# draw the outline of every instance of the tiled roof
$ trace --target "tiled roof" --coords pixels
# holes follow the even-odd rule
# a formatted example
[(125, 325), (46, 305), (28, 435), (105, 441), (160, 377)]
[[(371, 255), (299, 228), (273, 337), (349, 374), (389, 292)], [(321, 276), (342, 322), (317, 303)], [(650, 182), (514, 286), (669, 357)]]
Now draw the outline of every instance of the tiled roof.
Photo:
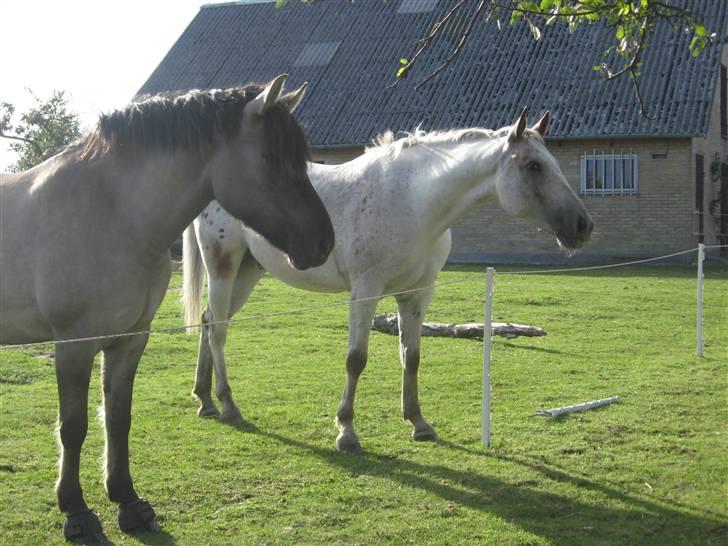
[(233, 3), (204, 6), (140, 90), (139, 94), (202, 88), (218, 88), (255, 81), (263, 82), (282, 72), (290, 73), (287, 89), (309, 80), (310, 86), (297, 114), (314, 146), (365, 144), (383, 130), (411, 130), (417, 125), (426, 130), (473, 126), (496, 128), (512, 122), (522, 106), (528, 106), (535, 115), (548, 108), (552, 113), (551, 138), (675, 137), (701, 136), (706, 133), (728, 18), (728, 0), (689, 0), (689, 8), (704, 15), (705, 26), (718, 37), (696, 60), (688, 50), (690, 35), (660, 23), (645, 52), (640, 86), (652, 119), (642, 116), (630, 81), (625, 76), (609, 82), (591, 68), (604, 60), (603, 52), (613, 44), (613, 34), (603, 25), (579, 28), (572, 34), (561, 24), (545, 27), (542, 39), (536, 43), (526, 25), (477, 24), (458, 60), (418, 92), (413, 85), (447, 57), (467, 20), (466, 13), (449, 25), (420, 65), (395, 90), (384, 89), (393, 79), (400, 57), (411, 55), (415, 44), (450, 3), (438, 1), (433, 10), (412, 14), (413, 0), (370, 0), (345, 3), (339, 0), (320, 0), (310, 5), (292, 0), (280, 10), (271, 3)]

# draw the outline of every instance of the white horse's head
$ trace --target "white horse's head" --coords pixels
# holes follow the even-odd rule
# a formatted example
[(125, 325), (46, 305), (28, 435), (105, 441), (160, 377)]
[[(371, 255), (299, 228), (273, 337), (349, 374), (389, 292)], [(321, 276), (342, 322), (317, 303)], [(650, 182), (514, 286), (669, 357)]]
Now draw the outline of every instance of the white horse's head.
[(591, 216), (581, 200), (568, 183), (553, 155), (547, 150), (544, 140), (550, 117), (547, 111), (532, 128), (527, 128), (527, 110), (525, 107), (508, 133), (496, 176), (497, 195), (503, 209), (510, 214), (524, 219), (554, 235), (563, 246), (572, 249), (579, 248), (589, 240), (594, 225)]

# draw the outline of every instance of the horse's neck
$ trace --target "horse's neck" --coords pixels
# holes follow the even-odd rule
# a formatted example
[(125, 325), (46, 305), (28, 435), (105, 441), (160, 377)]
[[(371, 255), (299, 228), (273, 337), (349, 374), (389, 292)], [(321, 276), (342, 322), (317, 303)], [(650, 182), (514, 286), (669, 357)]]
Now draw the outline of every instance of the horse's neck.
[(489, 141), (481, 140), (457, 144), (435, 144), (421, 143), (409, 148), (408, 159), (411, 163), (411, 169), (415, 174), (410, 177), (410, 191), (416, 208), (432, 237), (437, 237), (463, 218), (469, 211), (482, 204), (496, 194), (495, 179), (497, 164), (502, 148), (502, 141), (494, 139)]
[(198, 155), (180, 151), (170, 152), (148, 153), (139, 158), (133, 170), (133, 175), (128, 177), (121, 171), (120, 176), (124, 194), (124, 200), (129, 206), (131, 236), (146, 251), (153, 253), (166, 252), (180, 234), (202, 209), (213, 198), (211, 189), (202, 175), (204, 162)]

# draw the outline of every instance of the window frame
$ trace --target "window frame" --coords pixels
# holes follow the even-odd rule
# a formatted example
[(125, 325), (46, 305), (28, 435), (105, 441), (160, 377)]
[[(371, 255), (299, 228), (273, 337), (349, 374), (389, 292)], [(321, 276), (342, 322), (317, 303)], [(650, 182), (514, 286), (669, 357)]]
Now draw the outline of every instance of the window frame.
[[(589, 153), (585, 152), (581, 154), (580, 159), (579, 193), (583, 195), (592, 196), (639, 195), (639, 155), (631, 151), (609, 152), (601, 152), (593, 151)], [(625, 187), (625, 160), (631, 161), (631, 187)], [(593, 177), (593, 187), (589, 187), (588, 175)], [(593, 175), (589, 165), (589, 161), (593, 162)], [(601, 187), (597, 187), (597, 183), (601, 178)]]

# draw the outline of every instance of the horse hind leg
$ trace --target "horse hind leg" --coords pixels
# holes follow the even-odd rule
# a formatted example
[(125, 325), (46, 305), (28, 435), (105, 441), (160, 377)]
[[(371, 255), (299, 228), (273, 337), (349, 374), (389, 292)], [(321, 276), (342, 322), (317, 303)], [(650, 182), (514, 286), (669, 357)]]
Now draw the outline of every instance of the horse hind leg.
[(91, 372), (96, 348), (90, 343), (56, 344), (56, 355), (55, 359), (59, 398), (58, 435), (61, 453), (59, 464), (59, 477), (55, 487), (59, 509), (67, 515), (63, 528), (64, 536), (69, 541), (86, 543), (101, 542), (105, 540), (98, 515), (88, 508), (83, 497), (79, 473), (81, 449), (88, 429), (88, 392)]
[(421, 330), (424, 317), (432, 295), (432, 290), (428, 289), (398, 297), (400, 356), (402, 368), (402, 392), (401, 405), (404, 419), (409, 420), (413, 426), (412, 439), (417, 440), (437, 440), (438, 437), (434, 429), (422, 416), (418, 396), (418, 373), (420, 358), (420, 352)]
[(200, 336), (195, 381), (193, 389), (193, 395), (197, 397), (200, 403), (197, 413), (199, 417), (219, 417), (220, 413), (213, 400), (211, 392), (212, 386), (212, 376), (213, 362), (209, 339), (209, 326), (206, 324), (211, 321), (212, 314), (209, 309), (205, 309), (202, 314), (200, 321), (203, 325), (200, 329)]
[[(216, 379), (216, 393), (223, 406), (220, 418), (223, 422), (238, 424), (243, 422), (240, 412), (232, 397), (232, 393), (227, 377), (225, 349), (227, 335), (228, 323), (224, 321), (231, 318), (244, 304), (264, 272), (249, 253), (240, 264), (234, 282), (228, 279), (210, 278), (209, 283), (209, 299), (208, 308), (211, 314), (208, 318), (214, 322), (208, 326), (208, 338), (210, 357), (214, 368)], [(207, 381), (211, 382), (208, 375)], [(201, 359), (203, 354), (201, 349)]]
[(128, 533), (159, 531), (159, 526), (155, 519), (155, 512), (150, 504), (138, 496), (134, 488), (129, 469), (129, 460), (128, 437), (131, 425), (131, 409), (133, 384), (138, 364), (147, 342), (147, 335), (137, 335), (119, 339), (104, 350), (103, 374), (102, 381), (103, 386), (105, 433), (105, 485), (110, 500), (120, 505), (118, 521), (121, 530)]

